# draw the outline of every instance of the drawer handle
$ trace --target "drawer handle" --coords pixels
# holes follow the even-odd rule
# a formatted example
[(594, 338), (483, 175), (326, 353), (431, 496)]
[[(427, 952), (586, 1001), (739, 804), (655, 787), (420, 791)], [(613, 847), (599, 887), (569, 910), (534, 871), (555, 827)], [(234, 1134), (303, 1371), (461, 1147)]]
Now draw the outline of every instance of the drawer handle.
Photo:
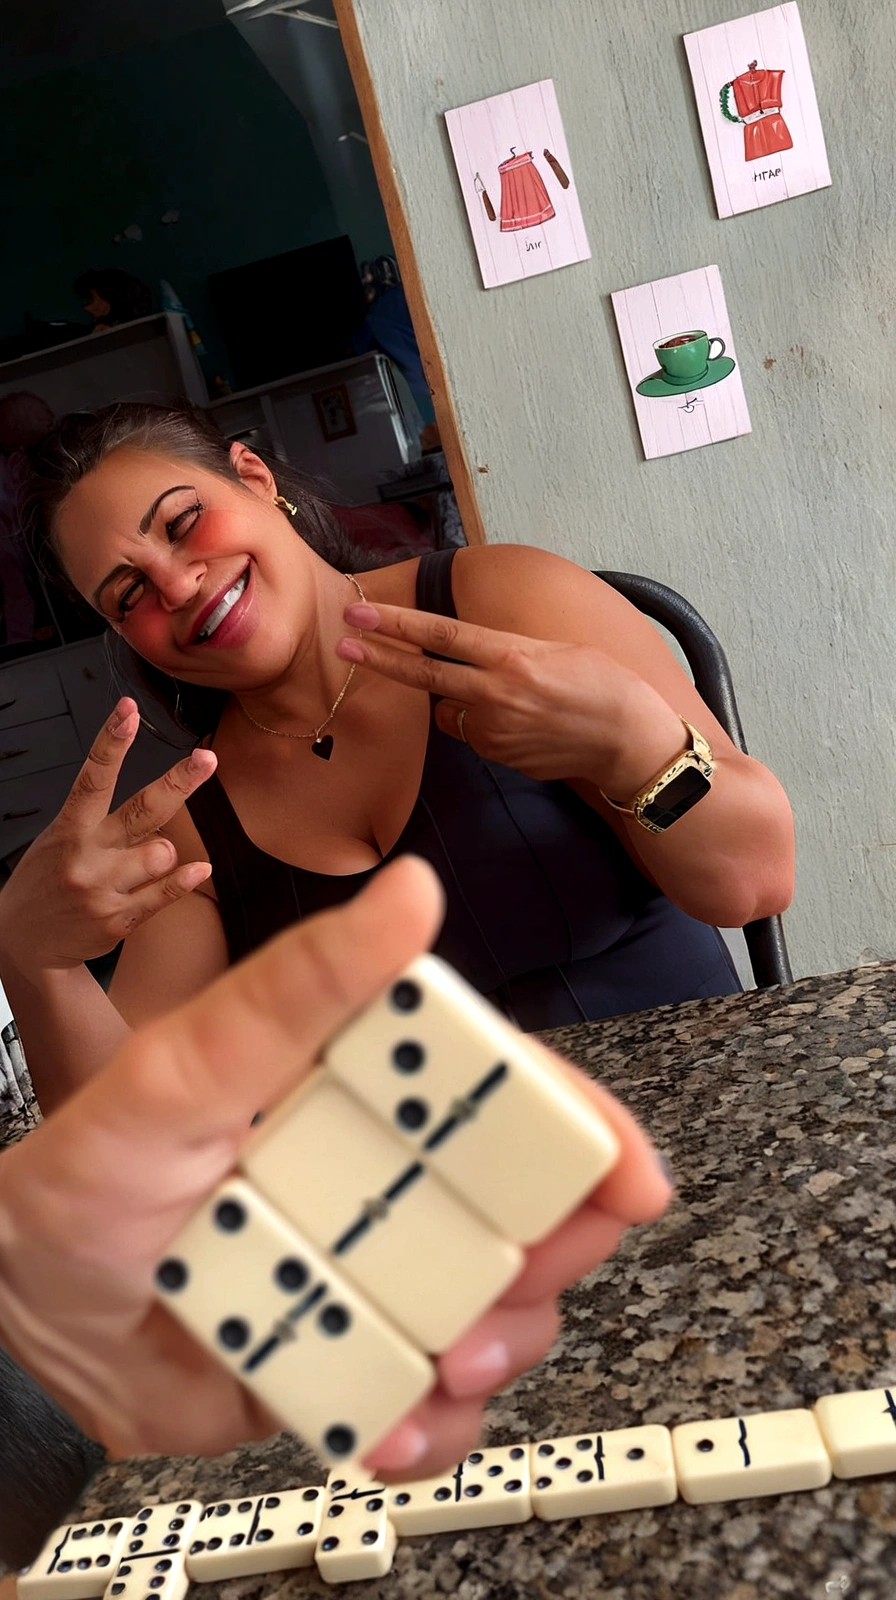
[(10, 708), (16, 704), (16, 698), (0, 703), (0, 713)]
[(12, 759), (29, 753), (28, 749), (23, 747), (19, 749), (13, 749), (5, 751), (0, 751), (0, 761), (5, 760)]
[(40, 808), (36, 807), (29, 810), (10, 812), (3, 813), (0, 821), (4, 822), (21, 819), (39, 814)]

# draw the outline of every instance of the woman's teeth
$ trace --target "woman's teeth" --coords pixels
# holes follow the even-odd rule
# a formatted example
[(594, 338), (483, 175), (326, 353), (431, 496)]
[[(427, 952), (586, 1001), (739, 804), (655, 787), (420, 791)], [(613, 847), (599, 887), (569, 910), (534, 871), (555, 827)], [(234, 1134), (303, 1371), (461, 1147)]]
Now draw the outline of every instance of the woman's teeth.
[(247, 587), (249, 572), (247, 568), (241, 576), (225, 595), (206, 620), (197, 637), (197, 642), (204, 642), (210, 638), (220, 624), (229, 613)]

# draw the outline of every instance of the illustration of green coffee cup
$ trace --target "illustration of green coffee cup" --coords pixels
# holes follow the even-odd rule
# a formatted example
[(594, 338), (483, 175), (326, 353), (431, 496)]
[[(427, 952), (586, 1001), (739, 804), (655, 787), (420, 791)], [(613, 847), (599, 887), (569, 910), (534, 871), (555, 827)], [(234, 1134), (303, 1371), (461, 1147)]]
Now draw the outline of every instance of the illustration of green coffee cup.
[[(667, 381), (673, 384), (685, 385), (706, 376), (709, 360), (724, 355), (726, 342), (717, 336), (709, 336), (704, 330), (691, 330), (661, 339), (654, 344), (654, 350)], [(711, 347), (716, 344), (720, 347), (713, 353)]]

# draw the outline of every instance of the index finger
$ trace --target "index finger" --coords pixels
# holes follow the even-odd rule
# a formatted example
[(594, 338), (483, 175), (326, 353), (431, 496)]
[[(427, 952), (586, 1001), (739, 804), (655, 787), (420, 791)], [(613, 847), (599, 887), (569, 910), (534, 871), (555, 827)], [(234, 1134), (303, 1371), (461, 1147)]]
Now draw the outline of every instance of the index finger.
[(99, 823), (107, 816), (123, 762), (139, 727), (140, 717), (136, 702), (131, 697), (123, 697), (117, 704), (111, 716), (98, 733), (59, 813), (59, 819), (69, 826), (88, 828)]
[(365, 633), (371, 632), (408, 643), (459, 662), (485, 668), (499, 666), (508, 651), (526, 646), (530, 642), (517, 634), (503, 632), (459, 619), (409, 608), (383, 604), (374, 606), (367, 602), (350, 604), (344, 611), (345, 621)]
[(163, 774), (123, 802), (111, 816), (111, 823), (116, 829), (115, 843), (135, 844), (143, 841), (165, 826), (183, 806), (192, 793), (216, 770), (217, 758), (213, 751), (197, 748), (177, 762)]

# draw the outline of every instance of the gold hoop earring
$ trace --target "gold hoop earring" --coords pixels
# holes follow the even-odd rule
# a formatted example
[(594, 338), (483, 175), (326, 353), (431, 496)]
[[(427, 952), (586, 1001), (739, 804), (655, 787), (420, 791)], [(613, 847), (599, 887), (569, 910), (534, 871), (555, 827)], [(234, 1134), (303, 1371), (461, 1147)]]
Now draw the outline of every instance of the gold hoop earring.
[(273, 503), (280, 509), (293, 518), (297, 515), (298, 507), (297, 505), (287, 500), (285, 497), (278, 493), (274, 498)]

